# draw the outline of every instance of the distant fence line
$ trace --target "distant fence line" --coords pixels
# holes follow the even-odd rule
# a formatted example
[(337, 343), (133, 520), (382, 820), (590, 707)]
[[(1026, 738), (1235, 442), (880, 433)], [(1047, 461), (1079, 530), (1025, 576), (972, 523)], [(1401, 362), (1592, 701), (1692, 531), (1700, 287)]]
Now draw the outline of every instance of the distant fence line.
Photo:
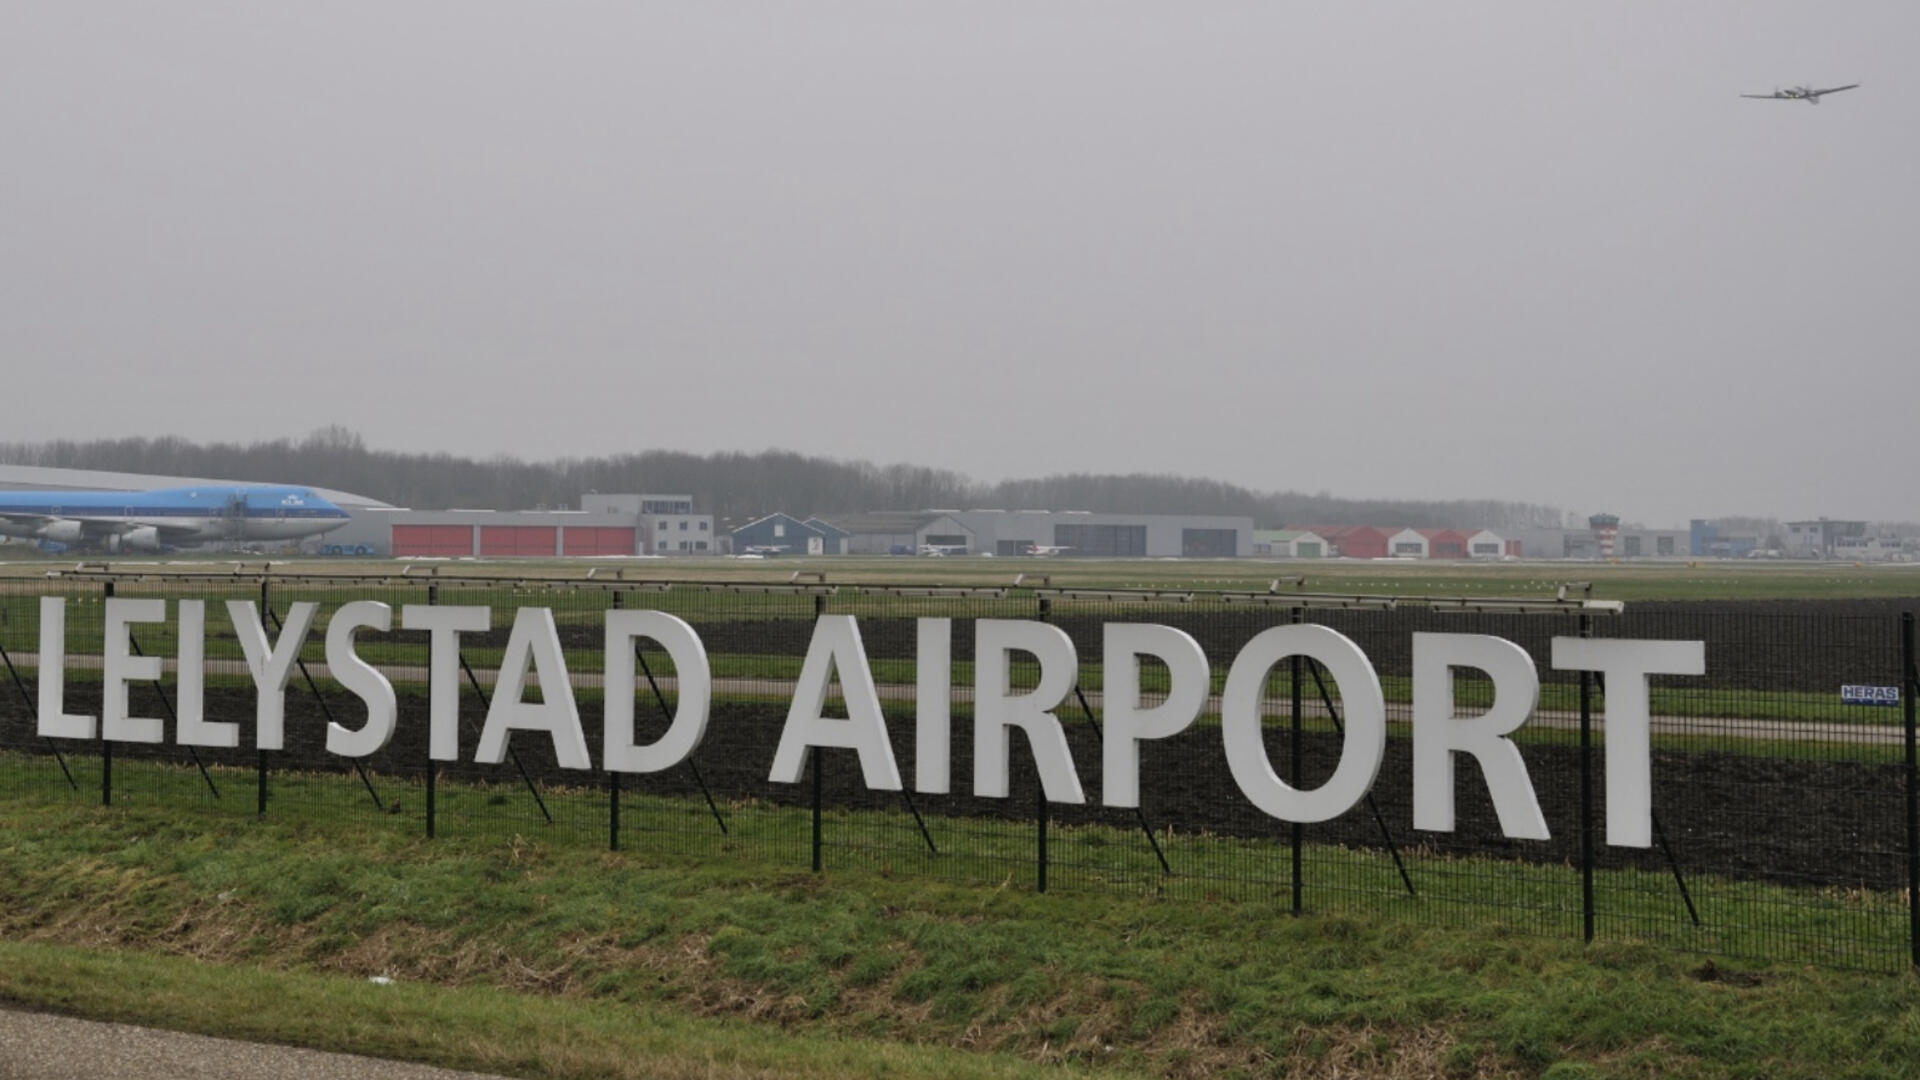
[[(681, 583), (602, 575), (569, 578), (260, 573), (241, 566), (229, 575), (83, 571), (0, 584), (0, 784), (18, 792), (125, 803), (176, 799), (249, 813), (364, 816), (369, 827), (416, 827), (430, 835), (491, 829), (539, 830), (558, 839), (723, 858), (735, 849), (816, 868), (865, 867), (969, 882), (1029, 881), (1034, 888), (1281, 902), (1300, 912), (1396, 907), (1439, 922), (1504, 921), (1538, 933), (1633, 939), (1723, 955), (1889, 970), (1920, 962), (1920, 760), (1916, 760), (1914, 605), (1903, 601), (1594, 604), (1568, 596), (1529, 600), (1310, 594), (1277, 582), (1267, 592), (835, 584), (823, 580)], [(1251, 806), (1235, 787), (1216, 719), (1141, 745), (1138, 807), (1098, 804), (1106, 715), (1100, 641), (1105, 623), (1156, 623), (1191, 634), (1212, 669), (1215, 694), (1239, 649), (1263, 629), (1298, 622), (1325, 625), (1359, 644), (1380, 677), (1390, 722), (1380, 781), (1352, 811), (1313, 825), (1280, 821)], [(1044, 621), (1073, 641), (1082, 672), (1055, 712), (1089, 798), (1085, 805), (1048, 802), (1026, 742), (1015, 740), (1008, 798), (972, 795), (972, 724), (951, 725), (952, 793), (869, 790), (851, 749), (815, 749), (801, 783), (768, 780), (795, 681), (821, 615), (856, 617), (896, 762), (915, 762), (917, 619), (951, 619), (951, 711), (971, 713), (974, 623), (984, 619)], [(66, 596), (66, 708), (97, 717), (106, 687), (89, 665), (104, 647), (106, 598), (249, 600), (275, 630), (297, 602), (319, 605), (313, 636), (289, 678), (283, 750), (138, 744), (39, 736), (40, 597)], [(712, 664), (713, 705), (705, 738), (681, 765), (649, 775), (560, 768), (551, 739), (519, 731), (498, 766), (472, 761), (516, 608), (550, 609), (576, 693), (598, 695), (604, 618), (610, 609), (665, 610), (694, 627)], [(1409, 688), (1415, 632), (1490, 635), (1515, 643), (1535, 662), (1541, 704), (1515, 738), (1551, 835), (1547, 840), (1509, 840), (1470, 761), (1457, 768), (1453, 832), (1413, 829)], [(328, 725), (358, 726), (366, 708), (325, 665), (318, 641), (342, 603), (491, 607), (491, 626), (460, 637), (459, 762), (428, 757), (427, 634), (399, 629), (360, 640), (397, 689), (398, 728), (384, 749), (352, 760), (325, 752)], [(1605, 844), (1605, 688), (1592, 675), (1551, 668), (1550, 640), (1570, 636), (1705, 642), (1705, 676), (1653, 678), (1653, 845), (1642, 850)], [(1341, 758), (1346, 695), (1324, 667), (1297, 657), (1274, 668), (1262, 738), (1273, 769), (1301, 791), (1324, 784)], [(256, 700), (242, 645), (217, 602), (207, 604), (205, 718), (251, 726)], [(670, 655), (644, 640), (635, 655), (637, 738), (658, 738), (681, 693)], [(177, 726), (178, 674), (129, 684), (131, 712)], [(178, 603), (167, 603), (168, 623), (134, 625), (130, 643), (138, 656), (175, 657)], [(1461, 670), (1454, 689), (1463, 713), (1485, 705), (1487, 683)], [(589, 746), (599, 746), (599, 707), (579, 709)]]

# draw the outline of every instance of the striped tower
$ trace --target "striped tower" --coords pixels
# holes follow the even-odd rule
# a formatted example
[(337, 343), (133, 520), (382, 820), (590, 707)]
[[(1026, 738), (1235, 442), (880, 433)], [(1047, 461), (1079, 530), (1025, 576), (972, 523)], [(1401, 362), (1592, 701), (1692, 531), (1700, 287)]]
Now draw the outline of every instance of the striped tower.
[(1588, 524), (1596, 539), (1601, 558), (1612, 558), (1615, 553), (1619, 519), (1615, 514), (1597, 514), (1589, 517)]

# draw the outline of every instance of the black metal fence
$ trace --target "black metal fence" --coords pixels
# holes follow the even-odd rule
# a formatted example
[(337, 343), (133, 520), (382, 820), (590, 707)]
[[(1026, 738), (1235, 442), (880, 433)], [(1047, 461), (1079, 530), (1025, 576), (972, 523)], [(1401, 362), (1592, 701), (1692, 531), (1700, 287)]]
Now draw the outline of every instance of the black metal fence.
[[(191, 800), (234, 813), (363, 817), (369, 827), (449, 833), (512, 829), (622, 848), (759, 859), (1055, 889), (1125, 891), (1186, 898), (1279, 900), (1298, 911), (1401, 909), (1438, 922), (1503, 924), (1543, 934), (1638, 940), (1725, 955), (1883, 970), (1920, 963), (1920, 811), (1916, 810), (1914, 605), (1882, 601), (1645, 603), (1617, 612), (1569, 603), (1113, 590), (655, 583), (621, 580), (80, 574), (0, 584), (0, 788), (118, 804)], [(1358, 807), (1326, 823), (1284, 823), (1253, 806), (1231, 779), (1216, 705), (1180, 734), (1141, 743), (1139, 808), (1101, 806), (1105, 623), (1152, 623), (1185, 630), (1205, 651), (1217, 695), (1238, 651), (1260, 630), (1293, 622), (1320, 623), (1354, 640), (1371, 659), (1388, 705), (1388, 743), (1378, 781)], [(1551, 835), (1546, 841), (1504, 836), (1478, 768), (1457, 766), (1455, 830), (1414, 830), (1409, 725), (1414, 633), (1492, 634), (1526, 650), (1542, 680), (1538, 708), (1515, 736)], [(660, 609), (692, 624), (711, 659), (714, 699), (705, 739), (685, 762), (661, 773), (617, 774), (599, 769), (606, 613), (610, 608)], [(1014, 737), (1009, 798), (972, 796), (974, 623), (984, 619), (1044, 620), (1075, 643), (1079, 682), (1055, 711), (1088, 801), (1080, 806), (1045, 801), (1026, 741)], [(1575, 636), (1705, 642), (1706, 675), (1652, 678), (1653, 846), (1621, 847), (1605, 843), (1605, 688), (1596, 677), (1551, 667), (1550, 640)], [(854, 615), (907, 791), (870, 790), (853, 750), (815, 750), (799, 783), (768, 780), (797, 677), (820, 615)], [(517, 610), (551, 610), (595, 770), (562, 769), (546, 734), (517, 731), (498, 766), (473, 760)], [(161, 720), (166, 741), (150, 744), (41, 736), (41, 597), (65, 598), (64, 712), (101, 716), (106, 599), (163, 599), (164, 621), (130, 624), (129, 654), (166, 658), (162, 679), (129, 683), (129, 714)], [(1294, 657), (1269, 674), (1263, 735), (1272, 767), (1297, 789), (1321, 785), (1340, 761), (1346, 696), (1325, 667)], [(357, 648), (395, 687), (399, 724), (383, 750), (352, 760), (325, 751), (328, 728), (359, 729), (368, 709), (326, 666), (325, 629), (341, 604), (362, 599), (391, 606), (394, 630), (360, 632)], [(252, 601), (272, 638), (300, 603), (319, 611), (287, 686), (284, 749), (255, 749), (256, 686), (224, 601)], [(917, 619), (951, 619), (951, 794), (914, 790)], [(491, 617), (459, 640), (459, 761), (429, 760), (428, 634), (399, 628), (405, 605), (484, 606)], [(234, 748), (177, 744), (179, 600), (206, 600), (204, 716), (239, 727)], [(680, 682), (669, 654), (642, 638), (636, 650), (636, 739), (658, 738), (677, 704)], [(1461, 714), (1485, 707), (1489, 684), (1463, 669), (1453, 685)], [(1875, 687), (1892, 705), (1843, 699), (1841, 687)], [(526, 700), (561, 692), (554, 671)], [(1148, 661), (1141, 685), (1152, 690), (1165, 676)], [(1014, 666), (1015, 686), (1037, 677), (1031, 664)]]

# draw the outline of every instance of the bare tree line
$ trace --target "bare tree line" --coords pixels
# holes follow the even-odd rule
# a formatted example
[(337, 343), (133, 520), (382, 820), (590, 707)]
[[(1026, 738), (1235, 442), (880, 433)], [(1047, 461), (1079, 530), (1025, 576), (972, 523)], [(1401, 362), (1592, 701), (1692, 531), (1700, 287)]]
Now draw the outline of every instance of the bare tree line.
[(1119, 513), (1177, 513), (1251, 516), (1259, 526), (1352, 524), (1505, 529), (1558, 525), (1563, 515), (1558, 508), (1497, 500), (1406, 501), (1342, 499), (1328, 493), (1262, 492), (1215, 480), (1159, 474), (1063, 474), (982, 485), (955, 471), (915, 465), (845, 461), (775, 450), (695, 454), (660, 449), (607, 457), (530, 462), (503, 455), (483, 459), (369, 449), (358, 434), (334, 424), (295, 440), (202, 444), (174, 436), (0, 444), (0, 463), (299, 484), (345, 491), (416, 509), (575, 507), (586, 492), (691, 494), (700, 508), (737, 523), (778, 510), (802, 517), (852, 512), (939, 508), (1072, 509)]

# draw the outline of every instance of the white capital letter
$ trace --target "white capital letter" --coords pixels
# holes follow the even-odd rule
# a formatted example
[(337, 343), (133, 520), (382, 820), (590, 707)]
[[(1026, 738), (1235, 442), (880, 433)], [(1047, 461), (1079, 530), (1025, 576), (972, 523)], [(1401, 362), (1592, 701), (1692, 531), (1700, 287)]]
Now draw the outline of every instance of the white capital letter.
[(391, 628), (392, 610), (387, 604), (372, 601), (355, 601), (343, 605), (335, 611), (327, 626), (326, 655), (329, 669), (339, 683), (366, 703), (368, 714), (367, 724), (358, 731), (351, 731), (334, 722), (329, 722), (325, 748), (332, 754), (349, 757), (366, 757), (385, 747), (393, 735), (397, 720), (397, 697), (385, 675), (361, 659), (354, 651), (354, 633), (363, 626), (385, 632)]
[(289, 676), (308, 635), (319, 605), (309, 601), (297, 602), (291, 605), (277, 642), (270, 645), (260, 616), (253, 602), (229, 600), (226, 606), (256, 688), (256, 749), (279, 750), (284, 748), (284, 695)]
[[(851, 748), (857, 750), (865, 782), (870, 789), (900, 790), (903, 786), (887, 735), (883, 714), (855, 618), (849, 615), (823, 615), (818, 618), (771, 769), (769, 780), (784, 783), (797, 783), (813, 747)], [(823, 715), (829, 680), (837, 670), (848, 714), (846, 719), (827, 718)]]
[(1555, 669), (1597, 671), (1606, 676), (1605, 725), (1605, 775), (1607, 810), (1606, 841), (1611, 846), (1647, 847), (1651, 846), (1651, 795), (1649, 674), (1700, 675), (1706, 673), (1703, 641), (1650, 641), (1557, 637), (1551, 640), (1551, 661)]
[[(1190, 634), (1172, 627), (1137, 624), (1108, 624), (1104, 627), (1103, 658), (1105, 677), (1103, 697), (1105, 726), (1103, 761), (1102, 804), (1112, 807), (1137, 807), (1139, 803), (1139, 741), (1173, 736), (1190, 725), (1204, 706), (1210, 680), (1208, 663), (1204, 651)], [(1167, 665), (1170, 681), (1167, 699), (1153, 707), (1140, 706), (1140, 657), (1150, 655)]]
[[(1043, 791), (1048, 801), (1083, 805), (1085, 799), (1061, 725), (1052, 712), (1075, 686), (1078, 672), (1076, 651), (1070, 638), (1057, 627), (1034, 621), (981, 619), (976, 621), (976, 673), (974, 792), (979, 797), (1006, 798), (1009, 790), (1009, 728), (1018, 727), (1026, 732), (1037, 766)], [(1040, 676), (1037, 689), (1017, 695), (1012, 692), (1010, 654), (1017, 650), (1033, 654), (1039, 662)]]
[[(642, 773), (666, 770), (688, 758), (702, 741), (709, 719), (711, 700), (711, 678), (709, 658), (695, 629), (681, 618), (659, 611), (609, 609), (606, 614), (604, 766), (609, 771)], [(634, 745), (636, 677), (635, 638), (651, 638), (666, 649), (673, 666), (678, 689), (676, 709), (662, 738), (646, 746)]]
[[(522, 608), (517, 610), (474, 761), (494, 765), (504, 760), (509, 730), (546, 731), (552, 739), (557, 763), (563, 768), (587, 770), (592, 767), (552, 613), (548, 608)], [(543, 702), (535, 703), (523, 701), (527, 673), (530, 663), (542, 691)]]
[(104, 681), (102, 705), (102, 730), (105, 740), (159, 744), (165, 740), (164, 723), (161, 719), (129, 716), (128, 684), (129, 680), (159, 681), (163, 664), (158, 656), (133, 656), (132, 651), (131, 624), (165, 622), (165, 601), (157, 598), (109, 598), (105, 603)]
[[(1329, 820), (1356, 806), (1372, 787), (1384, 755), (1386, 734), (1384, 696), (1373, 667), (1355, 642), (1329, 627), (1305, 623), (1271, 627), (1252, 638), (1233, 661), (1223, 693), (1222, 720), (1223, 740), (1231, 774), (1247, 798), (1263, 811), (1282, 820), (1307, 823)], [(1345, 732), (1340, 763), (1324, 785), (1311, 791), (1299, 791), (1276, 775), (1262, 739), (1266, 675), (1279, 660), (1297, 654), (1316, 660), (1327, 668), (1337, 682), (1345, 709)]]
[[(1529, 719), (1538, 701), (1539, 679), (1530, 657), (1517, 644), (1489, 635), (1413, 633), (1413, 696), (1414, 828), (1433, 831), (1452, 831), (1455, 826), (1454, 751), (1471, 754), (1481, 766), (1503, 834), (1512, 838), (1546, 840), (1550, 835), (1519, 749), (1507, 736)], [(1479, 717), (1456, 717), (1454, 710), (1454, 668), (1475, 668), (1489, 675), (1494, 693), (1489, 708)]]
[(204, 700), (205, 600), (181, 600), (178, 605), (178, 645), (176, 653), (176, 673), (178, 694), (177, 711), (178, 721), (176, 739), (179, 744), (229, 748), (239, 746), (239, 725), (231, 722), (210, 722), (205, 720)]
[(66, 597), (42, 596), (40, 603), (40, 624), (38, 706), (37, 734), (44, 737), (91, 738), (96, 735), (95, 716), (64, 712), (64, 671), (66, 651), (65, 614)]
[(951, 707), (952, 685), (951, 660), (952, 620), (948, 618), (921, 618), (917, 620), (915, 766), (916, 790), (930, 794), (947, 794), (950, 790), (951, 756)]
[(458, 634), (463, 631), (485, 631), (491, 627), (490, 608), (475, 606), (410, 605), (402, 608), (402, 629), (430, 631), (429, 674), (429, 757), (435, 760), (459, 760), (458, 712), (460, 671)]

